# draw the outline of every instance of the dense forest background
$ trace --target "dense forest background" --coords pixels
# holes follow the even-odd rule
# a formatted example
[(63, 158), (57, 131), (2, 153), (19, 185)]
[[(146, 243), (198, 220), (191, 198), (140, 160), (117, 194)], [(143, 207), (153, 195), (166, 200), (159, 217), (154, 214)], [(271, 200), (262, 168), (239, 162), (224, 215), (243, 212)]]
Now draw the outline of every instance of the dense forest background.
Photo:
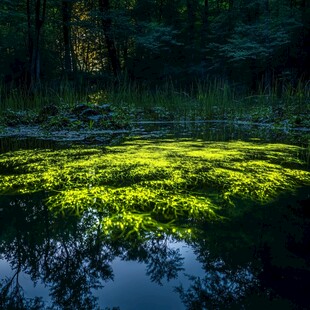
[(172, 80), (181, 85), (188, 85), (192, 81), (214, 78), (226, 81), (241, 91), (250, 89), (255, 91), (259, 87), (272, 87), (274, 82), (295, 84), (299, 81), (309, 79), (310, 55), (310, 2), (305, 0), (168, 0), (1, 0), (0, 9), (0, 78), (3, 84), (9, 87), (22, 88), (33, 91), (42, 85), (57, 86), (64, 78), (74, 85), (78, 83), (118, 82), (123, 78), (136, 81), (148, 81), (153, 85), (158, 85), (163, 81)]

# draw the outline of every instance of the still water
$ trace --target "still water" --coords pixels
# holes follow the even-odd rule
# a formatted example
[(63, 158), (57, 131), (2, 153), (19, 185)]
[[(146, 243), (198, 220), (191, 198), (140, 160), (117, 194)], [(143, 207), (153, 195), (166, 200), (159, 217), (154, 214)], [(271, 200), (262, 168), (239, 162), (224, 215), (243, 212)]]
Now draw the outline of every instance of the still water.
[[(199, 277), (204, 275), (202, 264), (197, 260), (192, 247), (184, 242), (174, 240), (167, 236), (141, 242), (135, 242), (107, 243), (103, 240), (98, 242), (98, 235), (93, 232), (89, 235), (90, 219), (64, 218), (54, 218), (49, 213), (40, 203), (38, 198), (12, 198), (2, 201), (3, 209), (1, 219), (1, 258), (0, 262), (1, 278), (1, 295), (4, 308), (10, 309), (19, 306), (22, 310), (25, 305), (30, 309), (38, 304), (43, 308), (62, 309), (94, 309), (98, 308), (143, 309), (185, 309), (175, 288), (183, 284), (187, 289), (189, 281), (188, 275)], [(6, 205), (10, 199), (10, 206)]]
[[(263, 203), (251, 199), (251, 191), (245, 199), (235, 191), (230, 195), (235, 206), (227, 213), (221, 213), (222, 219), (200, 220), (198, 215), (191, 220), (163, 218), (156, 214), (149, 221), (143, 234), (114, 234), (123, 222), (115, 219), (115, 215), (105, 211), (81, 207), (79, 212), (56, 212), (48, 203), (51, 190), (32, 190), (36, 180), (29, 177), (35, 169), (35, 177), (41, 177), (42, 162), (51, 160), (54, 154), (40, 152), (45, 149), (60, 150), (66, 149), (66, 144), (53, 141), (18, 140), (13, 138), (14, 144), (1, 140), (2, 158), (0, 173), (3, 179), (11, 180), (15, 194), (4, 192), (0, 197), (0, 309), (160, 309), (309, 309), (310, 247), (310, 237), (309, 184), (301, 182), (294, 190), (281, 184), (277, 185), (274, 199)], [(241, 171), (240, 163), (253, 161), (256, 166), (248, 166), (246, 184), (259, 177), (253, 169), (258, 165), (258, 160), (266, 160), (264, 171), (267, 177), (272, 169), (274, 183), (282, 179), (278, 177), (275, 163), (280, 160), (287, 177), (286, 182), (299, 180), (290, 171), (308, 171), (307, 165), (297, 161), (289, 162), (282, 148), (267, 144), (262, 146), (262, 141), (270, 143), (272, 138), (261, 131), (245, 135), (244, 140), (260, 137), (259, 144), (234, 144), (202, 144), (195, 139), (171, 143), (171, 137), (188, 136), (190, 131), (165, 129), (145, 129), (144, 134), (148, 140), (147, 145), (132, 139), (127, 146), (133, 159), (139, 157), (140, 162), (135, 162), (129, 173), (146, 165), (140, 160), (158, 160), (145, 179), (140, 175), (129, 175), (127, 179), (119, 178), (117, 182), (123, 182), (120, 188), (115, 183), (108, 191), (121, 196), (124, 189), (133, 197), (130, 203), (125, 199), (116, 202), (136, 207), (136, 195), (128, 190), (128, 182), (135, 182), (135, 189), (142, 180), (146, 188), (151, 177), (152, 187), (160, 181), (154, 177), (153, 169), (160, 167), (160, 176), (168, 179), (169, 164), (176, 162), (176, 167), (186, 168), (186, 176), (192, 173), (193, 183), (180, 180), (171, 195), (184, 195), (194, 203), (203, 201), (218, 204), (222, 201), (214, 192), (222, 190), (218, 181), (224, 172), (228, 179), (227, 166), (231, 167), (230, 173)], [(229, 141), (241, 138), (243, 129), (226, 129), (226, 136), (217, 136), (218, 128), (197, 129), (203, 140)], [(82, 158), (81, 154), (66, 153), (55, 160), (55, 166), (65, 157), (75, 156), (73, 163), (64, 162), (60, 164), (65, 173), (82, 174), (85, 167), (75, 163)], [(198, 164), (207, 165), (213, 161), (207, 172), (214, 170), (217, 184), (197, 178), (194, 172), (205, 173)], [(78, 180), (71, 186), (72, 179), (67, 178), (66, 192), (71, 190), (73, 199), (80, 201), (74, 190), (83, 191)], [(123, 174), (126, 157), (119, 157), (122, 165), (109, 159), (116, 172)], [(94, 149), (87, 152), (87, 161), (100, 162), (101, 158)], [(198, 186), (196, 180), (213, 187), (204, 194)], [(55, 184), (54, 191), (63, 195), (57, 200), (66, 199), (62, 185)], [(160, 154), (167, 152), (165, 159), (170, 160), (167, 165), (154, 155), (158, 149)], [(115, 159), (122, 155), (125, 148), (110, 149)], [(292, 154), (306, 158), (302, 150), (292, 149)], [(85, 184), (91, 194), (97, 178), (93, 177), (92, 184)], [(235, 179), (231, 179), (223, 188), (236, 187)], [(208, 147), (208, 157), (199, 157), (203, 147)], [(17, 156), (26, 150), (30, 150), (25, 161)], [(89, 178), (102, 172), (100, 166), (98, 172), (87, 172)], [(225, 151), (220, 159), (214, 156), (220, 149)], [(169, 134), (169, 141), (157, 139), (164, 134)], [(153, 153), (140, 153), (141, 149), (150, 149)], [(157, 198), (164, 199), (165, 192), (161, 191)], [(186, 163), (194, 158), (194, 168)], [(173, 153), (172, 145), (178, 147), (177, 153)], [(107, 217), (112, 225), (104, 226)], [(20, 193), (24, 186), (31, 190)], [(226, 166), (219, 163), (229, 159)], [(123, 221), (133, 219), (124, 215)], [(30, 162), (35, 162), (36, 166), (27, 166)], [(17, 174), (24, 180), (17, 182)], [(134, 147), (136, 143), (140, 143), (137, 151)], [(59, 172), (48, 169), (49, 174)], [(280, 134), (275, 134), (278, 144)], [(270, 154), (265, 153), (267, 148), (271, 149)], [(38, 154), (43, 158), (31, 157)], [(145, 216), (140, 208), (139, 215)], [(105, 201), (111, 204), (109, 196)], [(191, 128), (190, 135), (195, 135)]]
[[(113, 271), (113, 277), (106, 281), (99, 281), (101, 288), (92, 289), (91, 294), (98, 300), (91, 307), (96, 308), (97, 305), (103, 308), (113, 308), (113, 306), (123, 309), (185, 309), (175, 288), (183, 284), (186, 288), (189, 281), (187, 274), (198, 277), (204, 275), (202, 264), (197, 261), (192, 248), (186, 244), (181, 242), (171, 242), (169, 245), (170, 249), (177, 251), (182, 259), (182, 266), (172, 279), (164, 279), (159, 283), (151, 279), (152, 275), (148, 271), (149, 267), (147, 263), (133, 260), (128, 260), (118, 257), (110, 262), (110, 266)], [(53, 302), (50, 295), (50, 284), (44, 283), (44, 278), (34, 282), (28, 272), (25, 269), (18, 274), (19, 294), (24, 295), (25, 301), (40, 297), (46, 309), (48, 305), (54, 309), (58, 308), (55, 303), (52, 307)], [(12, 279), (15, 275), (15, 270), (10, 264), (9, 260), (0, 259), (0, 267), (2, 280), (7, 279)], [(79, 301), (76, 305), (72, 304), (72, 308), (78, 305), (84, 308), (89, 306)], [(81, 292), (81, 300), (83, 293)]]

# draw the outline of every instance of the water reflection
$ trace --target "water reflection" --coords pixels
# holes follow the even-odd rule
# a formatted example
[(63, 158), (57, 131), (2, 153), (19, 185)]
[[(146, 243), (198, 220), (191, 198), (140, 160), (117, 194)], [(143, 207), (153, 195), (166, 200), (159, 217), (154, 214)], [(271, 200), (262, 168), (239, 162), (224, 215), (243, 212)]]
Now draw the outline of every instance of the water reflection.
[(23, 199), (15, 198), (3, 212), (2, 217), (1, 246), (0, 244), (1, 257), (9, 261), (16, 274), (3, 283), (1, 294), (4, 300), (18, 301), (17, 306), (28, 303), (23, 298), (22, 289), (18, 282), (20, 272), (28, 273), (34, 282), (41, 280), (49, 286), (50, 293), (53, 299), (53, 307), (59, 306), (64, 309), (68, 309), (73, 305), (81, 309), (94, 309), (95, 302), (90, 290), (100, 285), (99, 278), (105, 280), (112, 278), (113, 274), (109, 264), (113, 254), (98, 241), (99, 237), (94, 232), (90, 235), (84, 235), (87, 225), (82, 225), (76, 218), (66, 218), (64, 222), (52, 216), (43, 205), (32, 199)]
[(206, 274), (202, 277), (189, 277), (191, 281), (190, 288), (186, 289), (181, 285), (177, 289), (183, 302), (187, 309), (307, 309), (309, 305), (308, 299), (310, 268), (310, 215), (308, 207), (310, 200), (308, 187), (299, 191), (294, 198), (285, 195), (275, 203), (269, 205), (265, 208), (252, 208), (241, 217), (225, 223), (208, 226), (208, 236), (204, 243), (197, 241), (194, 245), (197, 258), (203, 265)]
[(0, 305), (2, 309), (28, 309), (43, 307), (43, 301), (37, 298), (30, 300), (24, 293), (24, 289), (19, 282), (21, 274), (28, 274), (34, 283), (42, 281), (47, 287), (51, 300), (51, 309), (95, 309), (99, 307), (92, 290), (100, 288), (103, 283), (113, 279), (112, 261), (117, 257), (127, 261), (131, 260), (146, 263), (146, 273), (152, 282), (159, 284), (164, 280), (168, 281), (177, 277), (183, 266), (183, 259), (179, 249), (169, 247), (170, 241), (168, 235), (155, 239), (141, 241), (137, 240), (128, 241), (120, 240), (113, 242), (103, 239), (96, 217), (92, 214), (88, 214), (81, 219), (75, 216), (63, 218), (57, 217), (50, 213), (42, 202), (42, 197), (29, 197), (14, 198), (6, 197), (6, 201), (2, 201), (1, 221), (0, 258), (10, 263), (13, 273), (1, 281)]
[[(120, 146), (101, 148), (75, 148), (58, 151), (45, 150), (18, 151), (1, 155), (1, 191), (7, 194), (0, 197), (0, 264), (9, 263), (11, 271), (0, 282), (0, 309), (99, 309), (107, 306), (125, 309), (204, 309), (307, 308), (308, 280), (310, 276), (310, 240), (309, 185), (309, 174), (300, 155), (303, 149), (287, 145), (237, 141), (226, 143), (180, 140), (130, 140)], [(180, 245), (194, 251), (195, 255), (188, 260)], [(40, 288), (40, 294), (29, 295), (29, 284)], [(196, 257), (201, 267), (197, 273), (192, 271)], [(128, 290), (131, 298), (117, 299)], [(145, 275), (137, 281), (142, 265)], [(162, 296), (154, 285), (166, 291)], [(209, 216), (215, 205), (216, 216)], [(122, 272), (122, 279), (115, 279)]]
[[(167, 235), (142, 239), (120, 239), (112, 240), (102, 235), (98, 218), (100, 214), (86, 214), (81, 218), (74, 216), (59, 217), (51, 213), (42, 202), (45, 198), (43, 194), (33, 196), (7, 197), (1, 201), (0, 238), (0, 259), (7, 261), (14, 272), (1, 280), (0, 291), (0, 309), (98, 309), (105, 306), (105, 297), (94, 293), (99, 287), (106, 286), (109, 293), (109, 284), (114, 278), (115, 259), (125, 262), (122, 268), (132, 268), (132, 261), (145, 264), (148, 281), (165, 287), (170, 280), (181, 278), (184, 271), (188, 280), (181, 282), (175, 282), (175, 289), (186, 309), (250, 309), (260, 308), (271, 309), (278, 307), (289, 309), (307, 308), (308, 281), (310, 273), (309, 248), (310, 217), (307, 206), (309, 202), (308, 191), (304, 189), (299, 192), (297, 200), (284, 197), (276, 203), (263, 208), (251, 209), (240, 217), (221, 223), (206, 223), (199, 236), (187, 241), (194, 250), (195, 254), (203, 269), (199, 274), (191, 274), (190, 268), (185, 270), (184, 254), (176, 243)], [(43, 282), (42, 290), (49, 293), (49, 298), (31, 297), (27, 294), (28, 288), (22, 285), (25, 274), (30, 276), (29, 282), (39, 285)], [(134, 290), (136, 278), (134, 268), (123, 289), (130, 287)], [(155, 294), (149, 301), (140, 301), (140, 309), (157, 302), (157, 298)], [(164, 304), (169, 304), (169, 295), (160, 301)], [(123, 309), (134, 309), (133, 305), (126, 305)], [(113, 300), (113, 306), (118, 307), (117, 300)], [(144, 293), (136, 292), (137, 299)], [(148, 285), (147, 281), (138, 287)], [(183, 309), (179, 304), (175, 309)]]
[(207, 141), (223, 141), (238, 140), (249, 141), (254, 137), (260, 139), (265, 142), (274, 142), (287, 143), (297, 145), (309, 145), (310, 131), (306, 128), (285, 128), (264, 124), (254, 124), (243, 122), (209, 121), (195, 122), (185, 122), (138, 122), (134, 124), (132, 131), (95, 131), (91, 132), (75, 131), (62, 131), (50, 133), (36, 130), (15, 130), (15, 134), (12, 135), (0, 133), (0, 153), (24, 149), (64, 148), (70, 145), (116, 145), (122, 143), (124, 139), (133, 136), (138, 136), (146, 138), (165, 138), (169, 137), (178, 138), (182, 138), (201, 139)]

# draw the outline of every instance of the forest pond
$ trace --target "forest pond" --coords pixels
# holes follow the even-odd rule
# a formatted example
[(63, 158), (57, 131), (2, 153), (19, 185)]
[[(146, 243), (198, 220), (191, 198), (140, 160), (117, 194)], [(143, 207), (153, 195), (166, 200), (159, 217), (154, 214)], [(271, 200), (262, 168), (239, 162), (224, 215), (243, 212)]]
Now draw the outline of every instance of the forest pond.
[[(235, 129), (225, 136), (184, 134), (166, 128), (163, 135), (149, 134), (124, 137), (109, 145), (70, 144), (32, 139), (31, 143), (15, 138), (10, 140), (0, 139), (0, 309), (166, 309), (305, 309), (309, 306), (308, 299), (310, 271), (310, 190), (309, 149), (275, 136)], [(209, 127), (200, 132), (211, 132)]]

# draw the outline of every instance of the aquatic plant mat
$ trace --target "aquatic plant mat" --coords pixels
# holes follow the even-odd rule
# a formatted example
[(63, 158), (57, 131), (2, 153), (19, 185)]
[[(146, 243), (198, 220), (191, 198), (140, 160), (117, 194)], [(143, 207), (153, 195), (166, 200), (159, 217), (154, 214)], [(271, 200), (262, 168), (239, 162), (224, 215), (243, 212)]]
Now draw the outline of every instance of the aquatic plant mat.
[(137, 238), (167, 233), (183, 238), (192, 234), (193, 228), (210, 221), (222, 220), (239, 213), (245, 208), (266, 205), (286, 193), (294, 193), (298, 187), (310, 185), (310, 172), (306, 169), (301, 154), (305, 151), (300, 147), (283, 144), (268, 144), (257, 141), (207, 142), (200, 140), (179, 139), (150, 140), (134, 139), (119, 146), (88, 148), (75, 147), (63, 150), (22, 150), (0, 154), (0, 194), (5, 195), (27, 194), (38, 192), (46, 192), (46, 203), (53, 212), (58, 213), (83, 215), (90, 214), (97, 218), (97, 222), (104, 236), (114, 238)]

